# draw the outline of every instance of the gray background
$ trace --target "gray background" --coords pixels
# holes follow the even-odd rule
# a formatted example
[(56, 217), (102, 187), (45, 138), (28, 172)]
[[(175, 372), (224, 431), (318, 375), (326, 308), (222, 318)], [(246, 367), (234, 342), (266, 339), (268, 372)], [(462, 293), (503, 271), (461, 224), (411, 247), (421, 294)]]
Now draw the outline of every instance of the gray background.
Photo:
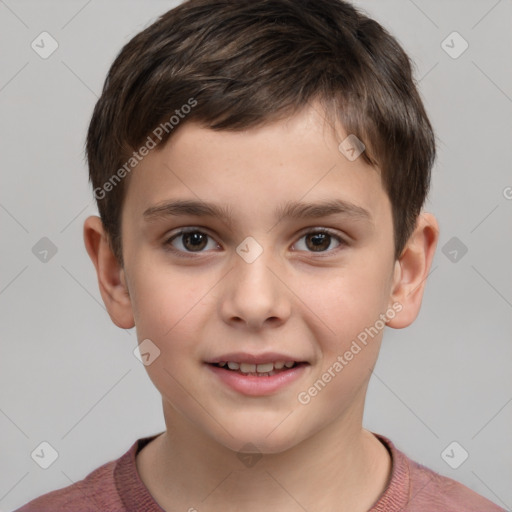
[[(137, 344), (135, 332), (120, 330), (110, 321), (99, 294), (95, 273), (82, 242), (82, 224), (87, 215), (95, 213), (83, 152), (85, 134), (92, 110), (111, 62), (124, 43), (177, 2), (163, 1), (46, 1), (0, 0), (0, 130), (1, 154), (0, 221), (2, 237), (0, 286), (1, 338), (0, 379), (0, 511), (10, 511), (38, 495), (80, 480), (96, 467), (123, 454), (137, 438), (163, 431), (164, 425), (159, 395), (132, 352)], [(418, 321), (405, 330), (388, 329), (368, 393), (364, 427), (387, 436), (412, 459), (459, 481), (507, 509), (512, 508), (512, 385), (511, 359), (512, 267), (512, 188), (512, 138), (512, 5), (510, 1), (366, 0), (355, 3), (391, 30), (416, 62), (416, 77), (439, 141), (439, 154), (433, 174), (432, 190), (426, 208), (438, 217), (441, 235)], [(48, 59), (42, 59), (30, 46), (42, 31), (48, 31), (60, 46)], [(42, 469), (30, 455), (45, 440), (58, 451), (58, 459), (47, 469)], [(457, 59), (447, 54), (440, 43), (455, 30), (470, 44)], [(454, 440), (469, 453), (468, 459), (455, 470), (440, 455)], [(56, 255), (40, 253), (43, 236), (49, 238), (57, 250)], [(461, 41), (448, 39), (452, 52), (461, 50)], [(457, 461), (462, 452), (457, 446), (451, 459)]]

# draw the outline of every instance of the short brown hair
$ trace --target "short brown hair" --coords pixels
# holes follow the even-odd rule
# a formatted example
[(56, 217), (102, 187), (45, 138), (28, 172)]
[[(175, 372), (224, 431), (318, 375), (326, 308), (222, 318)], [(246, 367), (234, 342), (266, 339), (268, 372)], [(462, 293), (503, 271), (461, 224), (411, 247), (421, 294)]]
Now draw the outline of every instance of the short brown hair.
[(381, 25), (344, 0), (188, 0), (163, 15), (124, 46), (111, 66), (89, 126), (86, 146), (90, 177), (102, 220), (112, 248), (119, 262), (123, 265), (120, 222), (127, 168), (126, 163), (159, 126), (165, 126), (157, 143), (165, 143), (174, 132), (170, 116), (186, 105), (193, 105), (179, 125), (194, 120), (214, 130), (243, 130), (293, 114), (318, 99), (328, 120), (341, 123), (347, 133), (356, 135), (367, 146), (362, 155), (366, 162), (380, 169), (382, 182), (392, 205), (395, 259), (399, 257), (413, 229), (429, 190), (431, 169), (435, 159), (435, 137), (412, 76), (411, 61), (399, 44)]

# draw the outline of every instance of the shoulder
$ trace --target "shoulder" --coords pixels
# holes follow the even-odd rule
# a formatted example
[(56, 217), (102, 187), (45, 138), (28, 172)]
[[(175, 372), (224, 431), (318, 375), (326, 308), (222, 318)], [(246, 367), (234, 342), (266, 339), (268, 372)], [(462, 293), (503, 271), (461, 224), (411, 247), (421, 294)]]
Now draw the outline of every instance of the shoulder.
[(395, 502), (399, 500), (402, 512), (505, 512), (505, 510), (461, 483), (451, 478), (444, 476), (413, 460), (400, 450), (386, 437), (376, 434), (379, 439), (383, 442), (392, 455), (393, 467), (391, 480), (385, 493), (385, 497)]
[[(451, 478), (444, 476), (408, 458), (411, 478), (410, 482), (411, 498), (411, 506), (416, 502), (420, 505), (419, 510), (442, 510), (446, 512), (504, 512), (504, 509), (479, 494), (461, 483)], [(410, 510), (414, 510), (413, 506)]]
[(63, 488), (49, 492), (25, 504), (14, 512), (70, 512), (74, 511), (87, 512), (92, 512), (100, 510), (119, 511), (125, 510), (116, 487), (115, 476), (115, 469), (120, 460), (128, 456), (134, 449), (138, 441), (119, 459), (110, 461), (95, 469), (82, 480)]

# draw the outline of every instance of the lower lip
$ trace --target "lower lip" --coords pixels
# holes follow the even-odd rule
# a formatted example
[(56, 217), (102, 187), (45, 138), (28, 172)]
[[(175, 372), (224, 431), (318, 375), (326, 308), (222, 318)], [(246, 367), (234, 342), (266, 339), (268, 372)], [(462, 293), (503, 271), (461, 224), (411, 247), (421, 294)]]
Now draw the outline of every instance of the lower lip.
[(259, 377), (257, 376), (245, 375), (239, 372), (224, 369), (208, 363), (207, 367), (227, 386), (240, 393), (251, 396), (263, 396), (270, 395), (290, 384), (300, 378), (306, 370), (306, 364), (301, 364), (293, 368), (278, 373), (272, 376), (265, 376)]

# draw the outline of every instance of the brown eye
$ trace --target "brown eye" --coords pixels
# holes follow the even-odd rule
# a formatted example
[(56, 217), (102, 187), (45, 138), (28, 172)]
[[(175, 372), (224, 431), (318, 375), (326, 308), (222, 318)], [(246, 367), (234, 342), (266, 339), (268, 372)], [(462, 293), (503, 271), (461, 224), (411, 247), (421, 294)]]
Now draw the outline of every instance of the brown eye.
[[(338, 247), (346, 243), (338, 236), (325, 229), (318, 229), (305, 234), (301, 237), (301, 241), (303, 238), (306, 242), (304, 243), (305, 249), (297, 249), (300, 250), (305, 250), (311, 252), (316, 252), (318, 253), (334, 251)], [(338, 244), (336, 247), (329, 249), (331, 247), (333, 238)]]
[[(207, 234), (198, 230), (191, 230), (187, 231), (183, 230), (174, 235), (165, 242), (165, 245), (170, 247), (176, 252), (188, 253), (193, 252), (205, 252), (203, 251), (208, 245), (209, 240), (211, 237)], [(217, 247), (217, 245), (212, 239), (213, 248)]]
[(323, 233), (316, 233), (314, 234), (306, 235), (306, 246), (310, 249), (314, 251), (321, 250), (321, 251), (329, 248), (330, 244), (330, 235)]
[(207, 244), (207, 235), (199, 232), (193, 232), (191, 233), (187, 233), (183, 234), (181, 238), (183, 245), (187, 250), (198, 251), (202, 250)]

